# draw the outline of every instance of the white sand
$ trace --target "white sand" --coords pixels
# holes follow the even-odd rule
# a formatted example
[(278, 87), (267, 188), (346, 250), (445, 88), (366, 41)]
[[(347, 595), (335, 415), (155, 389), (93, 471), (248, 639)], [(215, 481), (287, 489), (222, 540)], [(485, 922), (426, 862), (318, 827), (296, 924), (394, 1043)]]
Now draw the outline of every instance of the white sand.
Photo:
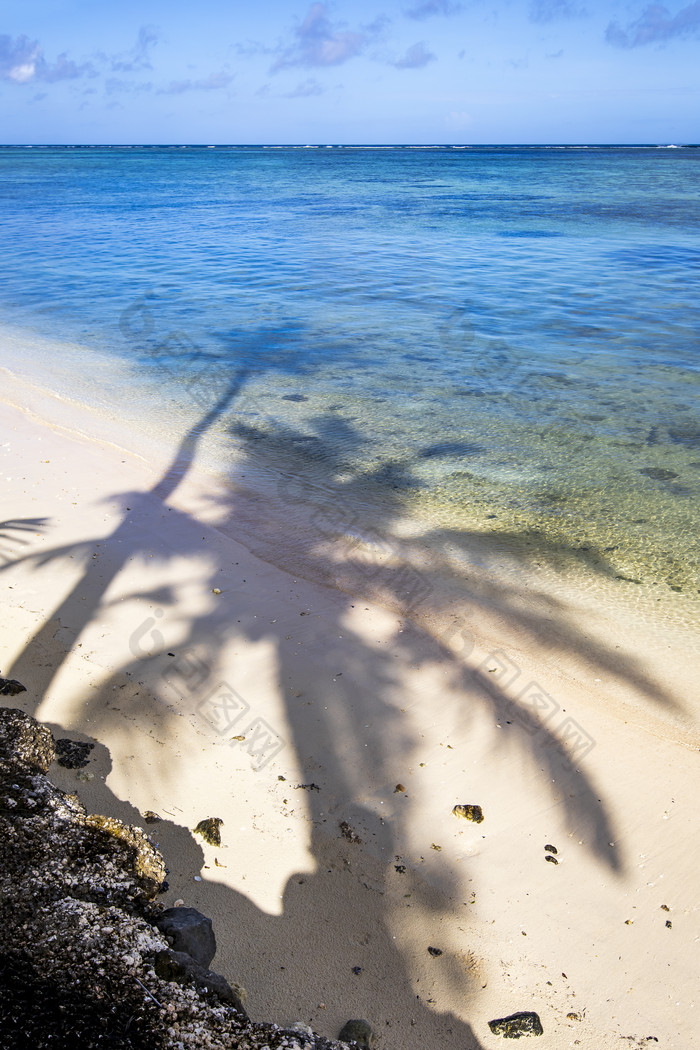
[[(89, 809), (141, 824), (145, 809), (164, 817), (150, 829), (172, 871), (165, 906), (180, 898), (213, 917), (219, 948), (213, 967), (247, 987), (252, 1018), (283, 1023), (302, 1019), (331, 1037), (349, 1017), (367, 1017), (387, 1049), (497, 1047), (487, 1021), (520, 1010), (537, 1010), (546, 1031), (538, 1046), (689, 1048), (697, 1037), (697, 955), (700, 933), (696, 869), (698, 766), (698, 630), (665, 603), (657, 618), (608, 587), (566, 583), (551, 573), (477, 568), (460, 584), (441, 565), (442, 583), (415, 621), (386, 596), (378, 578), (365, 575), (365, 597), (353, 589), (349, 564), (361, 548), (319, 545), (327, 571), (346, 591), (294, 576), (254, 556), (256, 503), (248, 495), (238, 518), (235, 491), (194, 470), (163, 499), (153, 493), (170, 456), (155, 439), (133, 454), (129, 434), (71, 403), (4, 376), (0, 462), (0, 561), (3, 596), (0, 671), (25, 683), (28, 692), (10, 701), (52, 725), (56, 734), (96, 740), (91, 783), (55, 766), (55, 782), (78, 793)], [(208, 815), (223, 818), (221, 848), (208, 846), (188, 831)], [(269, 495), (258, 502), (261, 537), (276, 511), (277, 548), (286, 525)], [(455, 803), (479, 803), (486, 820), (474, 825), (451, 814)], [(558, 865), (546, 862), (545, 844), (556, 846)], [(341, 837), (344, 820), (362, 841)]]

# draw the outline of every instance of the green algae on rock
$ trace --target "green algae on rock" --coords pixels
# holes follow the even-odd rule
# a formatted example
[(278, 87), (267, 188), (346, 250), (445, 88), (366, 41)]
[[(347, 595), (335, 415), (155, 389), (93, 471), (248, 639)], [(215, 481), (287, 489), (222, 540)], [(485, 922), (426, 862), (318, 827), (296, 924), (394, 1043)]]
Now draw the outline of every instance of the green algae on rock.
[(115, 818), (98, 815), (86, 816), (85, 824), (88, 828), (92, 828), (103, 835), (110, 854), (116, 851), (131, 853), (133, 874), (148, 896), (153, 896), (161, 889), (167, 874), (164, 862), (161, 856), (141, 829), (124, 823)]

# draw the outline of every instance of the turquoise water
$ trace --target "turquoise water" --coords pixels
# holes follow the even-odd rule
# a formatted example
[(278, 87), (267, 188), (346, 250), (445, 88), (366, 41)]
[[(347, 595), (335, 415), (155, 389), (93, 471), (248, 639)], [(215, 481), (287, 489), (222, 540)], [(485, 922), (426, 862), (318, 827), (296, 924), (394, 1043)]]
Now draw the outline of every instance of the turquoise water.
[[(176, 433), (235, 383), (235, 393), (213, 423), (219, 457), (271, 463), (287, 477), (325, 476), (325, 497), (356, 506), (386, 505), (551, 551), (562, 548), (621, 577), (689, 594), (700, 588), (696, 511), (700, 494), (700, 377), (698, 279), (700, 272), (700, 148), (227, 148), (0, 148), (0, 323), (52, 341), (39, 366), (68, 386), (72, 369), (86, 399), (118, 405), (129, 383), (144, 416), (160, 414)], [(6, 343), (0, 364), (18, 365)], [(115, 361), (115, 374), (96, 365), (97, 358)]]

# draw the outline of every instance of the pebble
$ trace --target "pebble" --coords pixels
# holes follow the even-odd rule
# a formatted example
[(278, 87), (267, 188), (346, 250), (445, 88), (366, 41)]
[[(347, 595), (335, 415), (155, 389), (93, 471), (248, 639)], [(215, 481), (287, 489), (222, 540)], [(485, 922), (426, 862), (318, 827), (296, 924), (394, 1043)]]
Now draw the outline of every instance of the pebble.
[(349, 1020), (340, 1031), (338, 1038), (345, 1042), (354, 1042), (356, 1045), (364, 1050), (370, 1050), (374, 1045), (374, 1033), (370, 1025), (365, 1020)]
[(506, 1038), (519, 1038), (524, 1035), (532, 1035), (539, 1036), (543, 1035), (543, 1030), (539, 1016), (534, 1012), (523, 1011), (512, 1014), (507, 1017), (493, 1020), (488, 1022), (491, 1032), (495, 1035), (500, 1035)]

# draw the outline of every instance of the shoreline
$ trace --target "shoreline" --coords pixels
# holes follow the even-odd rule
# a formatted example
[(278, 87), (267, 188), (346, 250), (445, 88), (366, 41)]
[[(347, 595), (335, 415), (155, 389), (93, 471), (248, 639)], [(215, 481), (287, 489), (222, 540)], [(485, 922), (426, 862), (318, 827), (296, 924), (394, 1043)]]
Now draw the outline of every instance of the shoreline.
[[(542, 1046), (617, 1047), (620, 1036), (653, 1034), (670, 1047), (682, 1047), (693, 1027), (691, 982), (682, 964), (698, 931), (688, 841), (695, 832), (692, 785), (697, 783), (698, 717), (688, 690), (697, 669), (697, 631), (674, 622), (654, 628), (596, 591), (557, 586), (507, 559), (479, 564), (451, 595), (448, 563), (416, 567), (439, 583), (417, 608), (403, 603), (394, 576), (396, 551), (365, 552), (374, 573), (363, 575), (357, 541), (286, 550), (300, 564), (295, 577), (273, 564), (295, 521), (274, 522), (274, 503), (265, 493), (223, 492), (209, 473), (183, 472), (155, 440), (140, 458), (109, 443), (89, 412), (49, 426), (51, 395), (34, 390), (29, 410), (4, 408), (2, 520), (52, 519), (41, 526), (6, 530), (15, 545), (5, 543), (2, 669), (44, 699), (31, 714), (102, 744), (94, 782), (77, 785), (80, 797), (98, 812), (101, 785), (140, 810), (165, 811), (164, 851), (183, 865), (171, 874), (171, 894), (212, 915), (220, 932), (219, 970), (234, 972), (261, 997), (250, 1014), (291, 1023), (296, 1001), (317, 1002), (312, 1027), (332, 1035), (336, 1015), (368, 1016), (388, 1047), (463, 1046), (468, 1027), (482, 1046), (491, 1045), (486, 1019), (533, 1008), (546, 1027)], [(187, 850), (185, 830), (209, 815), (223, 818), (222, 849)], [(453, 805), (482, 804), (485, 823), (473, 826), (452, 815)], [(672, 979), (673, 1003), (661, 999), (656, 981), (662, 965)], [(251, 737), (263, 731), (272, 741), (267, 754), (251, 754)], [(310, 948), (330, 959), (327, 972), (311, 973)], [(284, 986), (265, 960), (289, 957)], [(555, 843), (560, 864), (545, 863), (543, 848)], [(27, 399), (27, 386), (15, 381), (16, 397)], [(343, 823), (363, 842), (345, 837)]]
[[(96, 455), (102, 446), (120, 467), (123, 493), (112, 492), (116, 505), (134, 488), (132, 471), (145, 490), (154, 485), (172, 509), (213, 529), (220, 543), (240, 543), (255, 558), (291, 577), (376, 605), (426, 632), (434, 642), (473, 668), (499, 650), (526, 663), (535, 674), (548, 667), (550, 647), (564, 648), (583, 679), (594, 679), (608, 689), (617, 678), (613, 665), (620, 653), (646, 656), (640, 682), (647, 675), (651, 695), (659, 695), (664, 681), (669, 695), (682, 692), (685, 670), (679, 652), (700, 659), (700, 604), (695, 597), (630, 586), (607, 567), (579, 561), (577, 548), (534, 550), (482, 530), (461, 530), (457, 522), (422, 519), (396, 505), (391, 512), (369, 501), (337, 505), (337, 491), (324, 485), (323, 468), (311, 463), (306, 477), (300, 478), (300, 463), (251, 466), (249, 461), (226, 476), (204, 457), (199, 422), (192, 427), (193, 447), (173, 454), (174, 443), (159, 431), (125, 428), (116, 411), (87, 405), (5, 371), (1, 401), (38, 425), (71, 441), (86, 442)], [(649, 730), (654, 724), (653, 707), (635, 711)], [(684, 724), (676, 720), (671, 727), (683, 737)], [(697, 740), (691, 733), (686, 739), (692, 746)]]
[[(479, 414), (478, 402), (465, 404), (465, 414), (474, 413), (473, 437), (484, 427), (490, 444), (496, 442), (488, 460), (472, 459), (473, 443), (447, 440), (435, 445), (422, 430), (403, 443), (392, 438), (392, 427), (402, 425), (389, 404), (381, 433), (365, 399), (337, 403), (338, 394), (323, 387), (317, 397), (293, 392), (295, 377), (255, 376), (243, 365), (235, 394), (211, 420), (208, 414), (230, 379), (227, 370), (176, 375), (176, 363), (147, 354), (136, 382), (133, 365), (116, 353), (43, 338), (40, 332), (5, 326), (1, 334), (6, 362), (22, 355), (21, 372), (0, 366), (10, 386), (19, 384), (36, 396), (46, 384), (46, 354), (51, 359), (50, 388), (43, 391), (42, 408), (55, 425), (64, 426), (67, 417), (87, 419), (84, 429), (140, 455), (163, 460), (189, 428), (198, 433), (197, 471), (217, 479), (220, 498), (254, 505), (248, 521), (237, 520), (231, 532), (254, 544), (260, 539), (255, 504), (267, 499), (273, 519), (291, 515), (308, 548), (321, 535), (335, 545), (369, 541), (369, 547), (398, 546), (401, 560), (412, 559), (422, 550), (431, 555), (430, 573), (445, 560), (449, 576), (468, 574), (476, 562), (502, 575), (510, 569), (562, 579), (563, 587), (604, 588), (606, 601), (646, 605), (654, 622), (661, 618), (696, 627), (700, 622), (700, 579), (693, 537), (697, 460), (692, 458), (696, 432), (681, 424), (661, 443), (656, 424), (643, 441), (643, 421), (595, 446), (583, 401), (569, 430), (565, 416), (533, 422)], [(283, 532), (283, 542), (255, 547), (256, 552), (284, 568), (289, 536)], [(503, 427), (509, 433), (510, 451), (503, 444)], [(597, 463), (603, 485), (590, 473)], [(551, 445), (544, 439), (546, 430), (555, 435)], [(175, 331), (167, 339), (185, 338)]]

